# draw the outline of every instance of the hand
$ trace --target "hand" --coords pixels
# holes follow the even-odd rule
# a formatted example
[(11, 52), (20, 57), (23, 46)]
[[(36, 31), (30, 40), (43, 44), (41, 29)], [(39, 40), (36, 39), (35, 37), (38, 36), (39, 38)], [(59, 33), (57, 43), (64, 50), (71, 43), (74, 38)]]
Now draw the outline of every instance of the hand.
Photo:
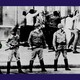
[(20, 42), (21, 44), (25, 42)]
[(11, 49), (14, 47), (10, 46), (10, 50)]
[(28, 50), (31, 50), (32, 49), (31, 45), (29, 48), (28, 46)]
[(31, 45), (29, 48), (32, 49)]
[(55, 49), (55, 53), (57, 50), (58, 49)]

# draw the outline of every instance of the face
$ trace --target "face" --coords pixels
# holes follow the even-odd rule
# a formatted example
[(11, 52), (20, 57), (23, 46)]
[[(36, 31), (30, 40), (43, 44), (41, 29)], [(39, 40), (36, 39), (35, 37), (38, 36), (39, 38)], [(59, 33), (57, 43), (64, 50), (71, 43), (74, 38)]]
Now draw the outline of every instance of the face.
[(64, 28), (62, 24), (59, 24), (58, 27), (59, 29), (63, 29)]
[(39, 27), (34, 30), (37, 32), (41, 30), (41, 27)]

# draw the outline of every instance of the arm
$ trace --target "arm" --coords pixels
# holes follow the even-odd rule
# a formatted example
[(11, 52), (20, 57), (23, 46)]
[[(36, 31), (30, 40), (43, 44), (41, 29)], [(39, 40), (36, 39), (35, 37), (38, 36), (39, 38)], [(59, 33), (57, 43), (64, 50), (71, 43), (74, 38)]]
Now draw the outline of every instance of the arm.
[(7, 48), (8, 47), (12, 47), (10, 44), (12, 39), (9, 38), (6, 43)]
[(32, 47), (31, 44), (32, 32), (31, 32), (29, 36), (28, 41), (29, 47)]
[(11, 45), (12, 35), (9, 35), (7, 40), (6, 41), (6, 45), (7, 47), (11, 47), (10, 43)]
[(56, 39), (57, 41), (56, 31), (53, 36), (53, 44), (55, 51), (57, 50), (56, 47)]
[(69, 15), (67, 16), (61, 17), (61, 20), (66, 18), (70, 16)]
[(44, 35), (44, 33), (42, 37), (43, 48), (46, 48), (46, 43)]
[(38, 10), (37, 12), (33, 14), (33, 17), (38, 15), (39, 14)]
[(67, 48), (66, 46), (67, 50), (68, 48), (68, 43), (66, 33), (65, 34), (65, 39)]

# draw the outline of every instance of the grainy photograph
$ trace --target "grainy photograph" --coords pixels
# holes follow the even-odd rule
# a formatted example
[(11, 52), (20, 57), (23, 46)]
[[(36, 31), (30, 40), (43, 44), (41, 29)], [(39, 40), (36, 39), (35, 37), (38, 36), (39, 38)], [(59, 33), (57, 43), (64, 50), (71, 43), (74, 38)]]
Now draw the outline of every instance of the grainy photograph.
[(80, 74), (80, 32), (80, 6), (0, 6), (0, 74)]

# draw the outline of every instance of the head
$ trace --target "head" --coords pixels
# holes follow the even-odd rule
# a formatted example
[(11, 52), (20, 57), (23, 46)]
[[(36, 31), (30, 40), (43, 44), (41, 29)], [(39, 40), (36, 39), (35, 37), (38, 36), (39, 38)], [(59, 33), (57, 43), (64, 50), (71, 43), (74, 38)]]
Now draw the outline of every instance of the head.
[(76, 16), (79, 12), (77, 9), (75, 12), (75, 14)]
[(58, 29), (63, 29), (64, 28), (63, 24), (59, 23), (61, 24), (58, 24)]
[(53, 12), (54, 16), (59, 16), (59, 13), (56, 11)]
[(72, 12), (69, 16), (70, 17), (72, 18), (73, 16)]
[(30, 9), (29, 13), (33, 14), (36, 13), (36, 10), (32, 9)]
[(26, 11), (23, 11), (23, 15), (26, 16)]

